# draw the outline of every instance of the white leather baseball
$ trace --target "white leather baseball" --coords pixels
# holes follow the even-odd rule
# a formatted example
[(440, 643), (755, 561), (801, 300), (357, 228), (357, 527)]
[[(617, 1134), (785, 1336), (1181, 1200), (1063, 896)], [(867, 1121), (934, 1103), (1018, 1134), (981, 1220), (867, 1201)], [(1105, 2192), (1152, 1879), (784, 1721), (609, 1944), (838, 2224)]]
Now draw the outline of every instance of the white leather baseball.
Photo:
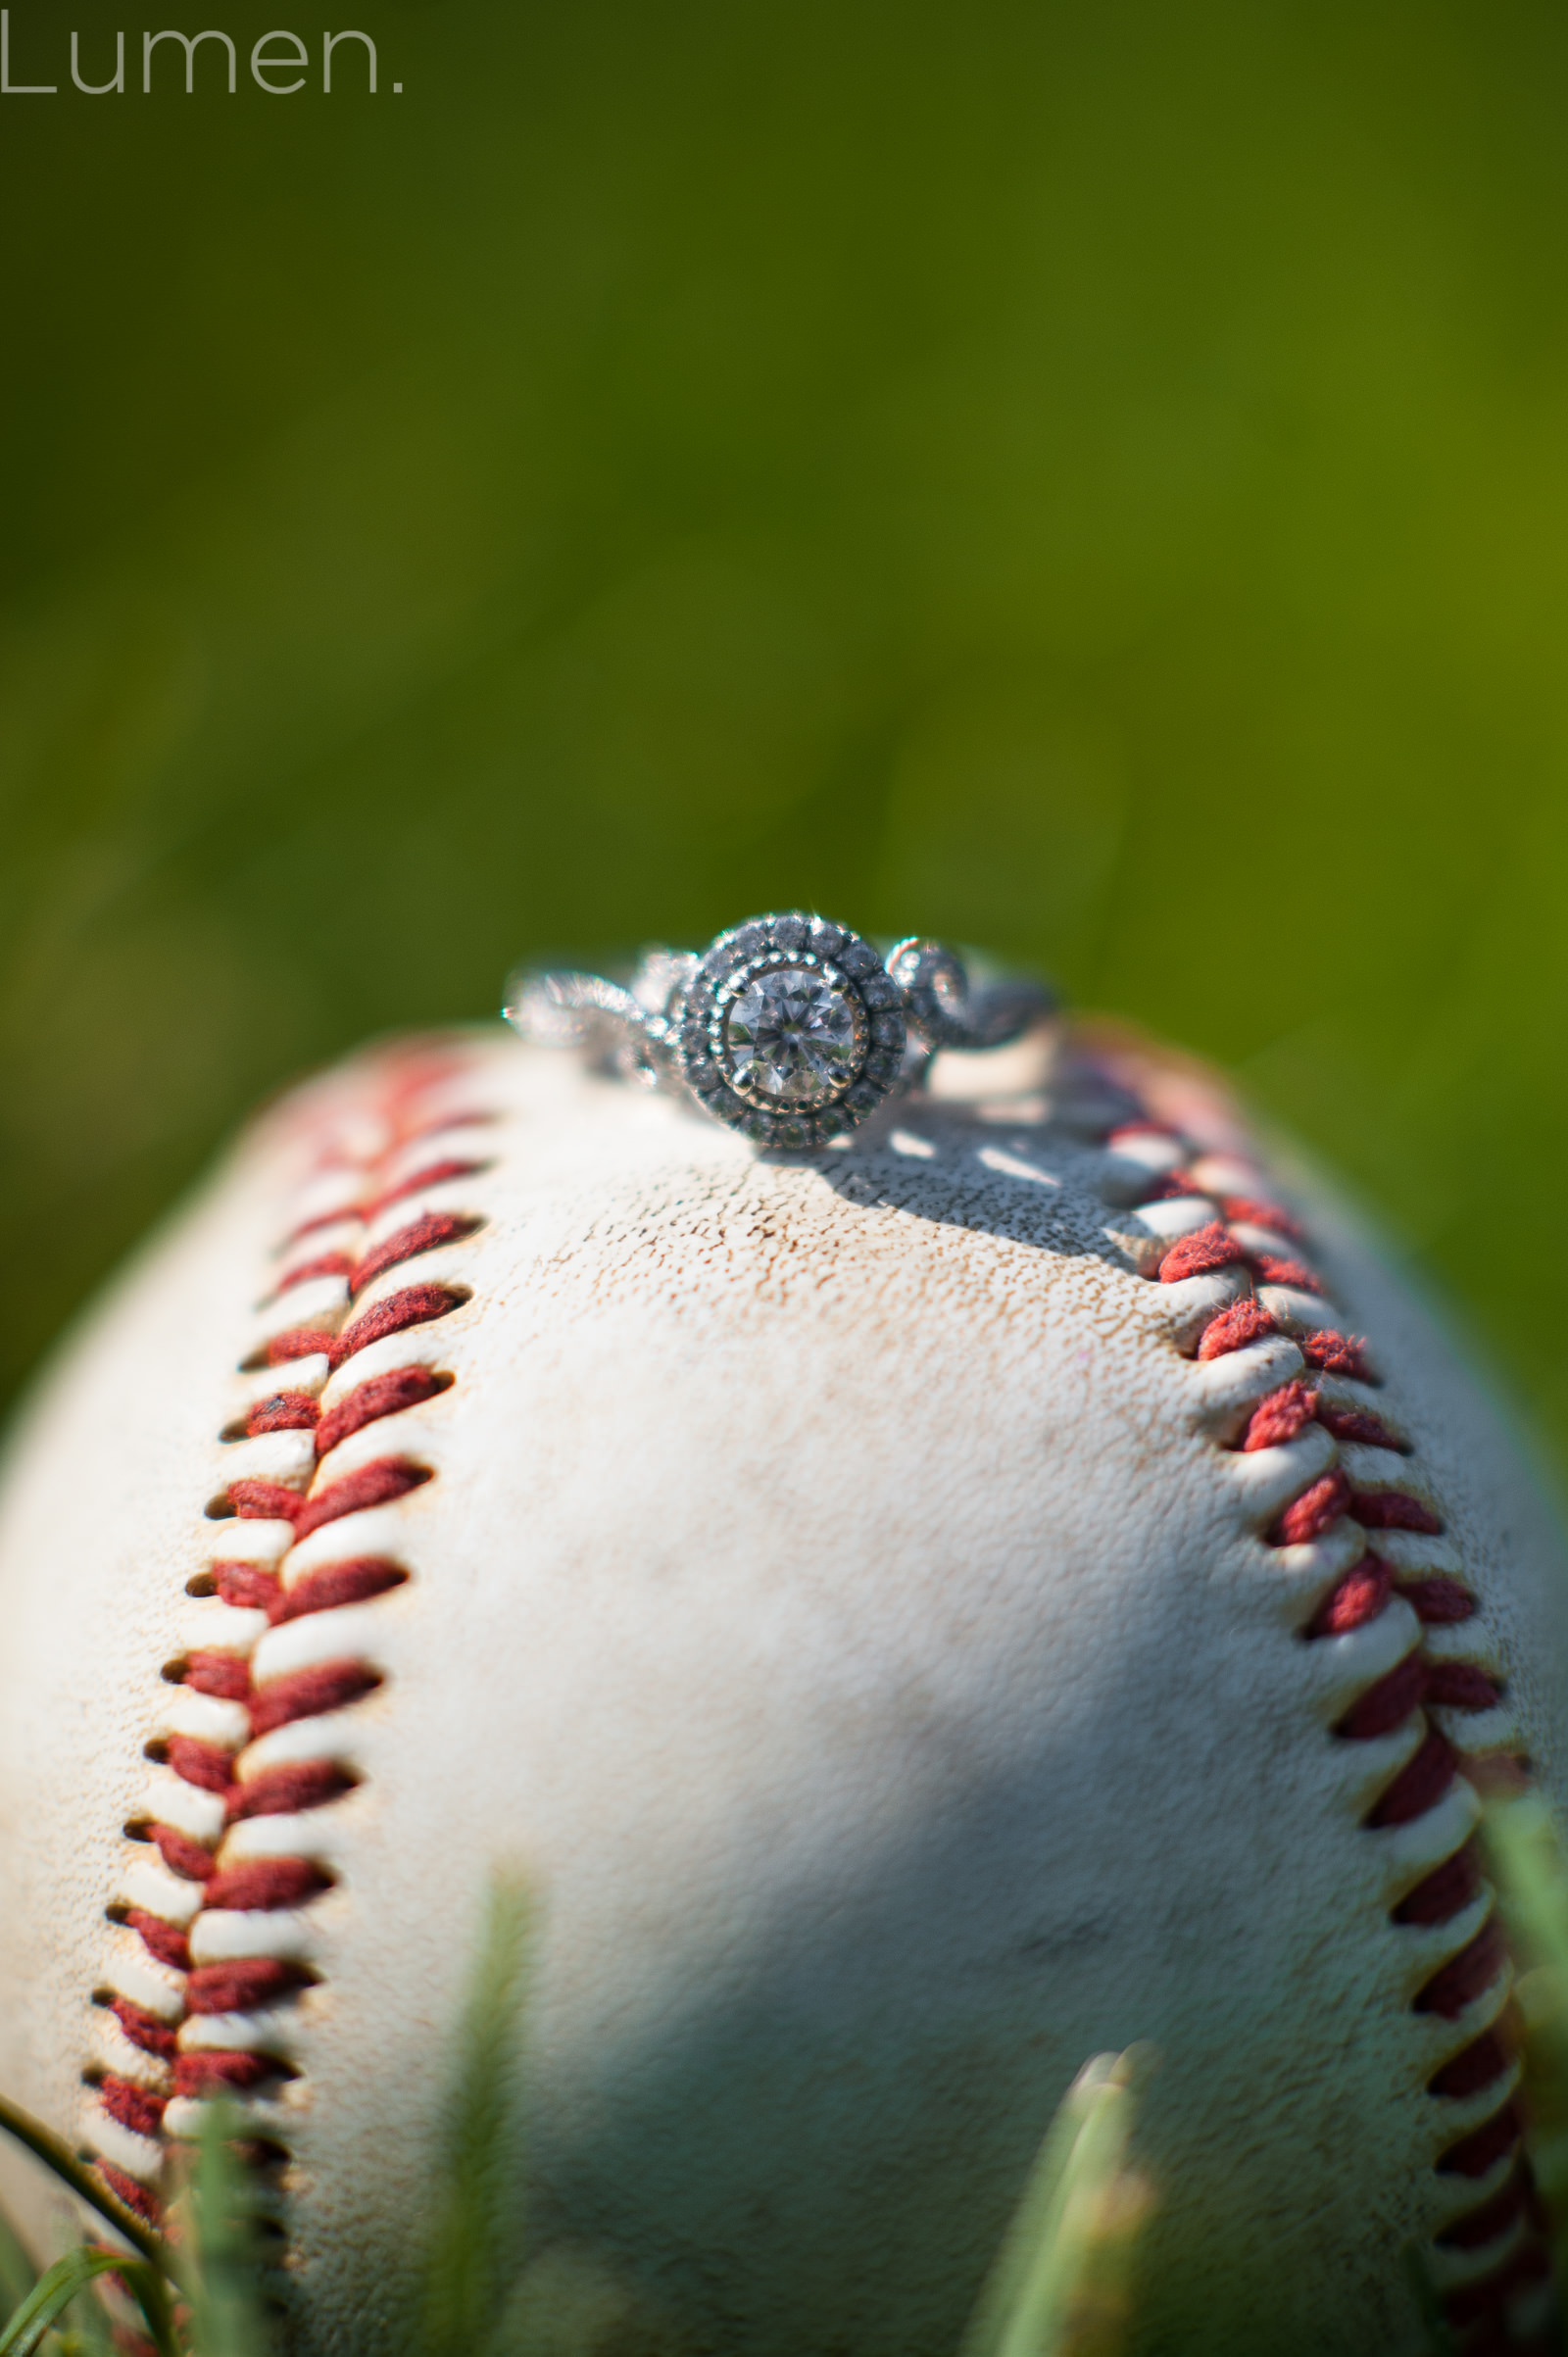
[[(66, 1350), (15, 1441), (0, 1528), (0, 2084), (155, 2203), (164, 2146), (222, 2078), (278, 2146), (299, 2344), (312, 2353), (377, 2349), (427, 2193), (454, 2030), (491, 1868), (520, 1862), (547, 1902), (531, 2117), (534, 2234), (591, 2253), (626, 2290), (613, 2346), (770, 2357), (948, 2357), (1054, 2106), (1086, 2057), (1146, 2038), (1159, 2049), (1138, 2143), (1160, 2198), (1142, 2260), (1132, 2348), (1394, 2356), (1423, 2346), (1402, 2247), (1421, 2244), (1460, 2337), (1527, 2332), (1544, 2293), (1513, 2122), (1508, 1976), (1469, 1852), (1475, 1761), (1527, 1750), (1551, 1793), (1563, 1792), (1564, 1555), (1520, 1456), (1417, 1303), (1309, 1190), (1300, 1243), (1218, 1093), (1178, 1062), (1086, 1038), (950, 1063), (989, 1097), (906, 1101), (840, 1149), (772, 1160), (671, 1105), (487, 1032), (371, 1053), (270, 1111)], [(36, 2183), (8, 2161), (0, 2193), (44, 2232)], [(1369, 1336), (1374, 1385), (1341, 1347), (1320, 1332)]]

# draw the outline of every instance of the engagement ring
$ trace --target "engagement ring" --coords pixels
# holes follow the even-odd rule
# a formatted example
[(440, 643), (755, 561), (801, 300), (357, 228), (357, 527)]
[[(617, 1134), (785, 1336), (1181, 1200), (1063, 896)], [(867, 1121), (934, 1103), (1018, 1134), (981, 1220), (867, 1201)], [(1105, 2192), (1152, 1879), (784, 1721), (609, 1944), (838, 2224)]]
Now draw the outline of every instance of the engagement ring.
[(915, 937), (899, 942), (886, 956), (850, 928), (799, 912), (763, 915), (722, 934), (702, 954), (648, 951), (626, 987), (595, 975), (564, 971), (520, 974), (509, 987), (506, 1018), (530, 1043), (577, 1049), (605, 1069), (694, 1101), (714, 1117), (761, 1145), (793, 1149), (820, 1147), (852, 1130), (889, 1097), (920, 1085), (940, 1049), (986, 1050), (1013, 1041), (1055, 1005), (1050, 990), (1032, 979), (1010, 978), (973, 987), (959, 955), (939, 942)]

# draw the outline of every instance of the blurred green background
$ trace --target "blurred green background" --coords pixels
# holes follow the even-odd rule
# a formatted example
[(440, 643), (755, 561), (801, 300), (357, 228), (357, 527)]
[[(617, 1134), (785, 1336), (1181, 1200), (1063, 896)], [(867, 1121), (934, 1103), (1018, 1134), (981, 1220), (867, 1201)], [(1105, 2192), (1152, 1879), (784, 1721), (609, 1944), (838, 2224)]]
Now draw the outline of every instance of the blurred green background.
[[(270, 19), (202, 1), (241, 47), (235, 97), (209, 43), (190, 98), (169, 47), (140, 95), (140, 20), (122, 6), (14, 5), (12, 74), (62, 92), (0, 101), (4, 348), (0, 577), (0, 989), (8, 1383), (254, 1099), (369, 1030), (486, 1013), (518, 957), (707, 937), (756, 908), (810, 902), (870, 930), (938, 929), (1044, 963), (1069, 990), (1223, 1058), (1416, 1244), (1568, 1446), (1567, 1274), (1547, 1212), (1565, 1173), (1568, 973), (1568, 16), (1544, 5), (994, 0), (356, 0), (381, 50), (377, 97), (348, 46), (331, 96), (264, 97), (242, 61)], [(69, 25), (98, 80), (125, 25), (132, 92), (88, 100), (69, 87)]]

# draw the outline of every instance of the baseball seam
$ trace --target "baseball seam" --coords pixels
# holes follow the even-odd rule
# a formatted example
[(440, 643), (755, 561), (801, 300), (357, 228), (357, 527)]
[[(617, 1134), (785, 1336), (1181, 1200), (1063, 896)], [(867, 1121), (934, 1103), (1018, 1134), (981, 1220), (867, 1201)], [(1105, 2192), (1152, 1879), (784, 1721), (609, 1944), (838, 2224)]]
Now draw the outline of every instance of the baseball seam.
[[(1227, 1274), (1237, 1290), (1202, 1325), (1195, 1346), (1200, 1363), (1247, 1351), (1264, 1353), (1280, 1382), (1250, 1408), (1229, 1446), (1242, 1455), (1288, 1449), (1310, 1431), (1321, 1436), (1263, 1536), (1305, 1573), (1317, 1555), (1326, 1578), (1298, 1634), (1308, 1644), (1350, 1641), (1366, 1647), (1369, 1675), (1336, 1717), (1333, 1741), (1401, 1748), (1403, 1755), (1371, 1796), (1362, 1824), (1374, 1836), (1404, 1830), (1413, 1860), (1407, 1885), (1388, 1913), (1392, 1935), (1424, 1947), (1411, 2010), (1454, 2024), (1455, 2044), (1425, 2084), (1435, 2103), (1464, 2110), (1464, 2126), (1442, 2142), (1434, 2168), (1464, 2193), (1429, 2247), (1447, 2322), (1466, 2353), (1518, 2348), (1508, 2311), (1549, 2281), (1548, 2244), (1526, 2155), (1515, 2038), (1506, 2011), (1513, 1970), (1477, 1848), (1478, 1788), (1526, 1776), (1497, 1670), (1460, 1633), (1475, 1628), (1479, 1600), (1444, 1541), (1445, 1516), (1412, 1445), (1395, 1420), (1365, 1344), (1341, 1330), (1295, 1216), (1278, 1203), (1262, 1167), (1234, 1154), (1204, 1154), (1167, 1123), (1139, 1119), (1110, 1133), (1111, 1152), (1149, 1168), (1150, 1194), (1134, 1210), (1165, 1245), (1150, 1271), (1164, 1286)], [(1280, 1339), (1294, 1346), (1298, 1367), (1279, 1364)], [(1443, 1838), (1437, 1857), (1423, 1854), (1425, 1831)]]
[[(299, 2076), (288, 2055), (288, 2013), (315, 1979), (308, 1910), (335, 1883), (311, 1833), (312, 1815), (347, 1795), (358, 1780), (343, 1758), (343, 1716), (384, 1682), (369, 1658), (364, 1613), (413, 1576), (396, 1549), (360, 1547), (358, 1516), (408, 1497), (434, 1477), (406, 1434), (342, 1474), (332, 1460), (352, 1437), (448, 1391), (456, 1379), (422, 1356), (374, 1371), (322, 1405), (325, 1385), (372, 1346), (437, 1323), (470, 1297), (451, 1280), (405, 1281), (421, 1255), (464, 1243), (485, 1224), (481, 1215), (439, 1199), (487, 1165), (449, 1135), (488, 1116), (429, 1106), (463, 1075), (462, 1058), (431, 1050), (394, 1059), (369, 1109), (339, 1124), (315, 1159), (276, 1255), (281, 1271), (261, 1304), (264, 1338), (241, 1371), (279, 1370), (280, 1380), (218, 1436), (224, 1443), (262, 1442), (284, 1458), (275, 1477), (237, 1476), (205, 1508), (221, 1529), (209, 1566), (188, 1583), (187, 1594), (220, 1599), (212, 1636), (165, 1666), (178, 1720), (145, 1746), (160, 1773), (144, 1813), (126, 1825), (126, 1866), (107, 1914), (125, 1934), (93, 2002), (100, 2008), (99, 2060), (82, 2073), (93, 2093), (92, 2155), (107, 2184), (144, 2217), (159, 2219), (169, 2145), (196, 2133), (203, 2103), (220, 2094), (251, 2099)], [(251, 2148), (264, 2176), (289, 2156), (270, 2132)], [(389, 1232), (370, 1236), (371, 1225), (405, 1208)]]

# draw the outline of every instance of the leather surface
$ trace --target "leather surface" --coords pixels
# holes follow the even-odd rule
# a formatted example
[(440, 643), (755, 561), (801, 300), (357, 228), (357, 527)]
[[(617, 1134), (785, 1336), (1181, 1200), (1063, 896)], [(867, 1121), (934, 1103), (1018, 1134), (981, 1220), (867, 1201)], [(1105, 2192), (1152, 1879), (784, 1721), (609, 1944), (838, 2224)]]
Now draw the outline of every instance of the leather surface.
[[(345, 1443), (332, 1471), (401, 1449), (435, 1473), (408, 1498), (318, 1533), (311, 1549), (394, 1547), (413, 1576), (355, 1624), (385, 1685), (342, 1716), (341, 1754), (363, 1781), (315, 1827), (339, 1886), (307, 1912), (315, 1987), (282, 2032), (300, 2071), (272, 2115), (289, 2150), (300, 2346), (332, 2357), (378, 2347), (429, 2192), (457, 2019), (490, 1871), (520, 1866), (544, 1902), (530, 2114), (533, 2234), (587, 2258), (618, 2287), (606, 2349), (724, 2350), (756, 2357), (948, 2357), (1062, 2089), (1088, 2056), (1144, 2038), (1159, 2050), (1138, 2142), (1161, 2203), (1146, 2240), (1133, 2349), (1396, 2354), (1422, 2345), (1398, 2252), (1452, 2215), (1456, 2190), (1431, 2165), (1454, 2127), (1424, 2082), (1459, 2035), (1409, 2007), (1428, 1950), (1387, 1919), (1399, 1843), (1360, 1820), (1413, 1738), (1347, 1745), (1330, 1731), (1371, 1655), (1301, 1643), (1329, 1556), (1264, 1546), (1262, 1531), (1334, 1449), (1321, 1432), (1248, 1458), (1222, 1445), (1296, 1358), (1283, 1343), (1200, 1366), (1188, 1352), (1234, 1276), (1156, 1285), (1131, 1180), (1068, 1104), (906, 1104), (839, 1152), (773, 1162), (672, 1106), (499, 1037), (475, 1036), (453, 1100), (489, 1111), (484, 1169), (439, 1194), (486, 1223), (374, 1287), (447, 1277), (472, 1290), (460, 1310), (367, 1356), (450, 1369), (454, 1387)], [(0, 1537), (0, 2086), (79, 2136), (115, 1892), (172, 1691), (160, 1671), (192, 1638), (186, 1583), (221, 1550), (204, 1508), (232, 1471), (220, 1431), (259, 1386), (238, 1374), (320, 1123), (368, 1085), (360, 1067), (269, 1115), (69, 1344), (12, 1447)], [(1411, 1436), (1550, 1788), (1563, 1790), (1564, 1554), (1527, 1467), (1425, 1313), (1328, 1205), (1312, 1205), (1314, 1247)], [(10, 2161), (0, 2192), (46, 2237), (45, 2197)]]

